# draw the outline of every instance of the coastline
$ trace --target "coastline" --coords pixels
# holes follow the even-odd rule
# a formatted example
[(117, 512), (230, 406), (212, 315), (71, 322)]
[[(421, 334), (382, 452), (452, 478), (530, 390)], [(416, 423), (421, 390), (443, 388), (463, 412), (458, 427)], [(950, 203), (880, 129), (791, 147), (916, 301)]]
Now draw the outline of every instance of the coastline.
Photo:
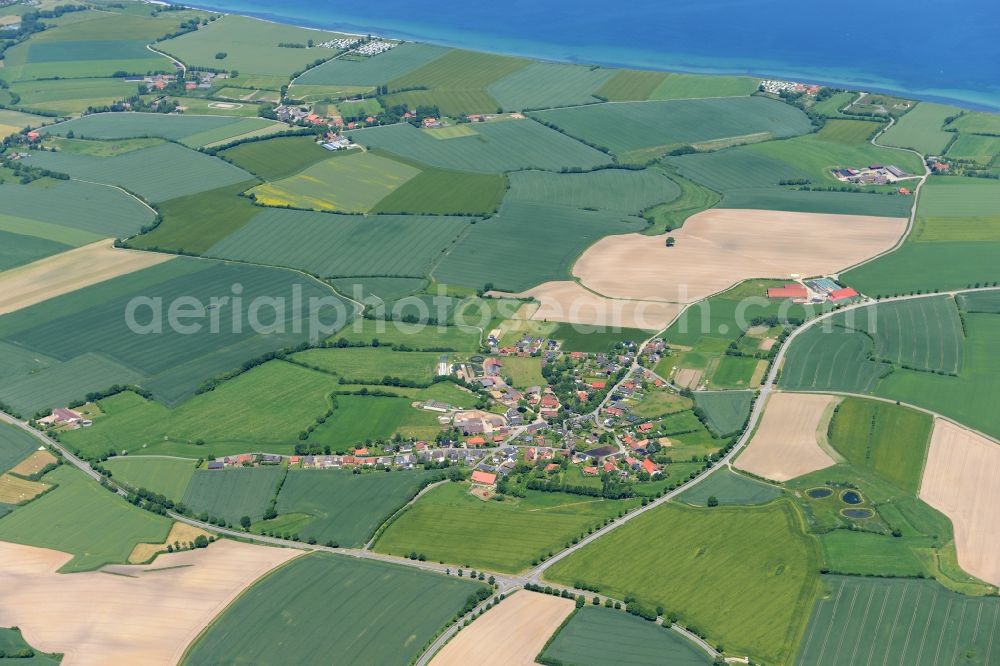
[[(793, 80), (801, 82), (860, 91), (893, 95), (921, 101), (957, 106), (967, 110), (1000, 113), (1000, 99), (995, 101), (934, 90), (925, 91), (908, 89), (891, 81), (844, 77), (829, 73), (821, 74), (789, 69), (779, 63), (743, 68), (704, 65), (685, 62), (683, 54), (671, 54), (674, 61), (669, 64), (654, 63), (637, 52), (634, 58), (581, 58), (569, 53), (559, 54), (539, 51), (535, 43), (521, 40), (517, 48), (489, 48), (482, 44), (425, 35), (399, 29), (353, 23), (349, 21), (325, 21), (282, 15), (274, 12), (224, 8), (201, 2), (193, 4), (146, 0), (152, 4), (182, 4), (193, 8), (225, 15), (236, 15), (311, 30), (334, 32), (351, 36), (371, 35), (391, 39), (433, 44), (447, 47), (473, 50), (500, 55), (525, 57), (544, 62), (591, 65), (612, 68), (622, 68), (715, 76), (744, 76)], [(660, 53), (657, 59), (662, 59), (665, 55)]]

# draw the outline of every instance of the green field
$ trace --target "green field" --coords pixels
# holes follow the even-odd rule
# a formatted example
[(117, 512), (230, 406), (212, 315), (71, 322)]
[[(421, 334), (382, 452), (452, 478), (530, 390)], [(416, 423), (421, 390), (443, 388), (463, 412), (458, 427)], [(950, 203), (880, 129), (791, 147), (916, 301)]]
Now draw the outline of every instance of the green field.
[(501, 375), (510, 379), (513, 386), (520, 388), (527, 388), (533, 386), (544, 386), (546, 382), (541, 372), (541, 358), (523, 357), (510, 357), (502, 359)]
[(290, 136), (273, 138), (259, 141), (247, 142), (219, 152), (220, 156), (243, 169), (256, 175), (266, 181), (275, 181), (292, 176), (306, 168), (329, 158), (331, 154), (316, 143), (312, 136)]
[[(51, 655), (32, 648), (24, 639), (19, 628), (0, 628), (0, 654), (7, 654), (10, 661), (17, 660), (14, 666), (55, 666), (61, 662), (62, 655), (55, 654)], [(8, 655), (24, 654), (31, 653), (32, 657), (13, 657)], [(8, 661), (5, 659), (0, 659), (0, 661)]]
[(247, 180), (215, 189), (170, 199), (159, 205), (160, 223), (152, 231), (128, 240), (131, 248), (156, 250), (165, 249), (203, 254), (217, 242), (238, 230), (261, 212), (248, 198), (237, 196), (254, 185), (256, 180)]
[(364, 213), (369, 211), (384, 198), (419, 174), (419, 170), (408, 165), (367, 152), (353, 151), (342, 156), (338, 155), (321, 161), (287, 178), (259, 185), (250, 191), (256, 202), (263, 205), (329, 211)]
[(244, 468), (229, 468), (221, 470), (198, 470), (193, 475), (183, 497), (183, 503), (196, 514), (223, 519), (231, 524), (238, 524), (243, 516), (248, 516), (255, 521), (262, 518), (277, 490), (286, 470), (279, 466), (263, 466)]
[(730, 467), (725, 467), (714, 472), (703, 481), (680, 495), (678, 501), (700, 507), (706, 507), (710, 497), (715, 497), (720, 505), (762, 505), (782, 496), (782, 491), (779, 487), (756, 480), (733, 471)]
[(516, 111), (595, 103), (599, 101), (593, 94), (617, 72), (599, 67), (535, 62), (495, 82), (487, 90), (504, 110)]
[(950, 177), (946, 178), (932, 178), (922, 189), (914, 229), (907, 242), (975, 241), (1000, 241), (1000, 182), (993, 179)]
[[(434, 413), (425, 411), (418, 411), (411, 406), (413, 399), (406, 397), (386, 397), (355, 395), (337, 395), (337, 407), (333, 415), (320, 425), (309, 435), (308, 443), (325, 447), (329, 445), (334, 452), (345, 453), (373, 441), (387, 441), (398, 432), (403, 436), (414, 436), (431, 440), (440, 429)], [(388, 388), (379, 386), (383, 391)]]
[(947, 157), (962, 160), (969, 160), (983, 166), (990, 166), (1000, 154), (1000, 136), (985, 136), (970, 134), (960, 134), (953, 144), (948, 148)]
[(11, 90), (21, 97), (20, 105), (25, 108), (64, 114), (81, 113), (89, 107), (100, 107), (136, 94), (138, 87), (137, 83), (118, 78), (85, 78), (80, 79), (29, 80), (11, 82)]
[(637, 101), (649, 99), (652, 94), (669, 75), (663, 72), (640, 70), (618, 70), (606, 83), (599, 88), (596, 94), (612, 102)]
[(38, 237), (0, 231), (0, 271), (31, 263), (39, 259), (61, 253), (71, 248), (71, 246)]
[(928, 102), (921, 102), (902, 117), (880, 137), (879, 142), (888, 145), (913, 149), (925, 155), (941, 155), (954, 137), (953, 133), (945, 132), (942, 128), (948, 118), (957, 115), (961, 110), (957, 108)]
[(421, 167), (420, 172), (383, 198), (370, 211), (374, 213), (387, 214), (399, 213), (447, 215), (451, 214), (466, 215), (487, 215), (496, 212), (506, 191), (506, 182), (502, 175), (449, 170), (431, 167)]
[(670, 179), (676, 183), (680, 192), (678, 196), (670, 202), (658, 205), (646, 211), (645, 215), (652, 223), (642, 233), (649, 235), (658, 235), (681, 227), (689, 216), (715, 206), (719, 203), (720, 197), (718, 193), (679, 175), (672, 171), (668, 171)]
[(466, 327), (428, 325), (423, 327), (413, 326), (400, 322), (359, 318), (354, 320), (348, 327), (337, 333), (336, 338), (343, 338), (352, 342), (362, 341), (368, 343), (378, 339), (380, 346), (404, 345), (412, 349), (449, 349), (459, 351), (478, 351), (480, 347), (480, 334), (478, 330)]
[(915, 495), (919, 489), (927, 447), (930, 440), (932, 421), (931, 415), (896, 405), (857, 398), (846, 398), (836, 409), (829, 427), (829, 443), (851, 464), (860, 469), (869, 469), (903, 490)]
[(758, 90), (759, 80), (751, 77), (735, 76), (702, 75), (678, 73), (668, 73), (664, 79), (649, 94), (648, 99), (661, 100), (740, 96), (746, 96)]
[(509, 175), (511, 200), (529, 203), (564, 205), (582, 209), (604, 209), (625, 214), (637, 215), (654, 205), (675, 200), (681, 193), (680, 187), (672, 180), (658, 171), (647, 169), (639, 171), (612, 169), (606, 169), (582, 174), (560, 174), (538, 171), (518, 171)]
[(406, 104), (411, 108), (421, 105), (437, 106), (442, 114), (453, 117), (471, 113), (489, 113), (497, 111), (501, 104), (486, 90), (494, 83), (528, 66), (530, 61), (524, 59), (463, 50), (452, 50), (426, 64), (388, 82), (389, 90), (415, 90), (385, 97), (386, 105)]
[(375, 383), (387, 376), (396, 377), (410, 382), (429, 383), (434, 376), (436, 364), (440, 355), (433, 352), (397, 352), (387, 348), (342, 348), (312, 349), (294, 354), (290, 358), (293, 362), (319, 369), (332, 375), (353, 381), (370, 380)]
[[(802, 533), (799, 514), (789, 502), (775, 502), (762, 507), (720, 507), (705, 509), (666, 505), (650, 511), (549, 568), (546, 578), (566, 584), (595, 586), (603, 593), (619, 598), (630, 596), (648, 608), (662, 607), (679, 615), (682, 623), (705, 633), (712, 644), (722, 644), (729, 654), (750, 655), (756, 662), (785, 663), (791, 660), (805, 630), (806, 616), (818, 590), (818, 547)], [(627, 554), (628, 566), (622, 566), (622, 555)]]
[(17, 133), (27, 128), (37, 128), (45, 124), (52, 122), (51, 118), (13, 110), (5, 109), (0, 109), (0, 138), (4, 138), (11, 134)]
[(824, 595), (816, 605), (796, 663), (805, 666), (824, 666), (851, 663), (903, 663), (923, 666), (942, 663), (989, 664), (996, 660), (992, 638), (1000, 621), (1000, 602), (995, 598), (970, 597), (950, 592), (933, 581), (823, 576)]
[(116, 189), (78, 181), (54, 181), (46, 179), (26, 185), (0, 184), (0, 195), (5, 203), (0, 218), (0, 230), (10, 233), (20, 234), (76, 246), (87, 244), (104, 238), (128, 236), (138, 232), (142, 226), (150, 224), (154, 218), (153, 212), (130, 196)]
[(250, 174), (230, 164), (172, 143), (167, 143), (144, 149), (133, 151), (114, 157), (97, 157), (64, 153), (36, 152), (26, 161), (30, 165), (68, 174), (73, 178), (120, 186), (153, 202), (158, 202), (221, 187), (250, 179)]
[(957, 300), (961, 309), (966, 312), (1000, 314), (1000, 290), (992, 291), (971, 292), (957, 295)]
[[(422, 471), (382, 472), (358, 475), (336, 470), (291, 470), (282, 486), (276, 506), (280, 522), (283, 516), (292, 515), (303, 517), (295, 532), (304, 540), (314, 538), (320, 543), (334, 542), (343, 547), (361, 547), (391, 514), (415, 495), (420, 485), (432, 474)], [(253, 531), (270, 531), (268, 520), (254, 526)]]
[(675, 147), (738, 137), (768, 138), (787, 137), (808, 132), (810, 127), (807, 117), (793, 107), (760, 97), (683, 100), (637, 103), (603, 104), (538, 112), (533, 116), (589, 143), (605, 147), (624, 161), (641, 162), (658, 157)]
[(373, 277), (369, 278), (344, 278), (329, 280), (340, 293), (359, 301), (366, 299), (377, 299), (384, 302), (396, 300), (422, 290), (427, 284), (426, 280), (419, 278), (384, 278)]
[(46, 127), (41, 133), (64, 136), (71, 132), (78, 138), (99, 139), (119, 139), (137, 137), (158, 137), (183, 143), (191, 147), (198, 147), (272, 125), (273, 121), (257, 118), (245, 118), (217, 115), (192, 115), (149, 113), (108, 113), (93, 114)]
[(196, 466), (194, 462), (188, 459), (147, 456), (137, 457), (114, 457), (101, 464), (112, 472), (114, 480), (125, 483), (135, 489), (143, 488), (162, 495), (177, 502), (182, 499), (195, 472)]
[[(567, 279), (572, 265), (587, 247), (606, 235), (638, 231), (645, 226), (644, 221), (608, 212), (580, 210), (558, 205), (521, 203), (509, 200), (502, 205), (497, 216), (473, 226), (440, 262), (432, 274), (436, 282), (479, 288), (489, 281), (496, 289), (518, 292), (549, 280)], [(495, 256), (517, 256), (518, 263), (492, 261)]]
[(557, 493), (528, 491), (526, 498), (511, 498), (503, 502), (485, 501), (471, 495), (466, 484), (450, 483), (430, 491), (396, 520), (380, 537), (374, 547), (379, 552), (400, 555), (414, 552), (425, 554), (428, 559), (475, 567), (483, 567), (501, 571), (519, 571), (527, 568), (541, 555), (561, 550), (566, 543), (624, 509), (635, 506), (636, 500), (607, 500)]
[(269, 209), (261, 212), (246, 225), (206, 250), (205, 254), (216, 257), (299, 268), (324, 277), (363, 276), (373, 275), (411, 277), (423, 277), (445, 249), (452, 245), (469, 226), (468, 219), (460, 217), (380, 216), (371, 218), (315, 212)]
[(650, 337), (653, 332), (630, 328), (618, 328), (569, 324), (562, 323), (556, 325), (550, 336), (559, 341), (564, 351), (575, 351), (591, 353), (599, 353), (606, 352), (616, 344), (626, 341), (641, 343)]
[(110, 563), (125, 563), (136, 544), (141, 542), (162, 543), (170, 528), (170, 520), (155, 515), (128, 503), (69, 465), (63, 465), (43, 477), (44, 482), (58, 484), (57, 488), (0, 519), (0, 540), (65, 551), (75, 556), (59, 570), (65, 573), (91, 570)]
[(739, 432), (743, 427), (750, 412), (754, 396), (750, 391), (717, 391), (707, 392), (701, 391), (694, 394), (695, 405), (704, 412), (709, 428), (715, 433), (721, 436), (727, 436)]
[[(293, 73), (304, 68), (315, 60), (333, 57), (338, 51), (324, 48), (281, 48), (278, 43), (306, 43), (309, 39), (318, 43), (339, 37), (337, 33), (302, 28), (235, 15), (227, 15), (195, 31), (157, 44), (159, 49), (176, 57), (190, 67), (222, 68), (239, 71), (240, 75), (234, 82), (238, 82), (247, 75), (267, 75), (287, 79)], [(219, 51), (227, 54), (221, 61), (214, 57)]]
[[(55, 358), (62, 363), (13, 380), (8, 378), (0, 388), (0, 398), (26, 414), (84, 397), (88, 392), (105, 390), (114, 384), (140, 383), (162, 401), (174, 404), (193, 394), (202, 382), (269, 351), (295, 346), (308, 339), (307, 308), (279, 310), (277, 322), (284, 322), (284, 332), (267, 329), (274, 319), (274, 312), (258, 311), (260, 326), (251, 326), (251, 310), (240, 303), (218, 301), (216, 330), (207, 314), (212, 299), (231, 295), (234, 283), (240, 283), (246, 303), (258, 296), (291, 298), (299, 288), (305, 304), (310, 297), (332, 297), (331, 306), (322, 308), (321, 319), (328, 324), (336, 319), (332, 303), (342, 303), (326, 288), (291, 271), (179, 258), (72, 292), (0, 317), (0, 339), (28, 350)], [(142, 327), (133, 331), (124, 315), (128, 304), (136, 295), (168, 301), (181, 295), (194, 298), (205, 307), (205, 316), (179, 320), (184, 326), (171, 327), (164, 322), (157, 333), (155, 322), (156, 303), (135, 309), (135, 324)], [(350, 312), (341, 304), (341, 315)]]
[(272, 361), (224, 383), (212, 391), (192, 397), (171, 410), (155, 402), (148, 401), (133, 393), (124, 393), (99, 401), (105, 415), (96, 419), (92, 427), (64, 433), (64, 441), (87, 457), (100, 455), (108, 451), (202, 457), (208, 454), (221, 455), (257, 450), (280, 453), (291, 453), (301, 431), (329, 408), (328, 393), (339, 388), (335, 379), (325, 374), (280, 361)]
[(841, 110), (859, 97), (857, 93), (846, 91), (832, 95), (812, 106), (812, 110), (819, 114), (830, 117), (842, 117)]
[(623, 666), (652, 666), (665, 663), (674, 666), (698, 666), (712, 663), (707, 655), (677, 633), (624, 612), (595, 606), (584, 606), (562, 627), (542, 653), (546, 659), (581, 666), (602, 666), (606, 664), (617, 664)]
[(891, 365), (871, 360), (874, 348), (871, 338), (862, 333), (837, 327), (826, 330), (825, 323), (812, 327), (797, 337), (788, 351), (780, 378), (780, 385), (784, 388), (794, 390), (832, 390), (856, 393), (866, 393), (874, 390), (880, 380), (892, 370)]
[(1000, 119), (995, 113), (979, 112), (969, 112), (963, 114), (947, 125), (947, 129), (965, 133), (991, 135), (995, 136), (1000, 135)]
[(965, 425), (978, 429), (995, 437), (1000, 437), (1000, 415), (991, 406), (990, 398), (1000, 389), (1000, 360), (995, 353), (996, 342), (1000, 337), (1000, 317), (990, 314), (967, 314), (965, 318), (967, 334), (963, 367), (958, 377), (953, 377), (903, 370), (896, 370), (878, 385), (876, 395), (902, 401), (939, 412)]
[(837, 529), (819, 536), (826, 568), (830, 571), (858, 575), (916, 577), (925, 577), (927, 569), (914, 547), (911, 540), (898, 538), (887, 535), (857, 530)]
[[(898, 249), (884, 256), (842, 274), (842, 279), (863, 293), (884, 296), (922, 292), (927, 293), (937, 290), (962, 289), (980, 283), (985, 285), (1000, 281), (1000, 265), (994, 260), (1000, 251), (1000, 241), (955, 240), (936, 242), (906, 242)], [(916, 230), (921, 224), (919, 217), (914, 233), (923, 233)]]
[(732, 190), (726, 192), (720, 207), (727, 208), (743, 208), (800, 212), (832, 213), (848, 215), (867, 215), (893, 217), (905, 217), (909, 214), (912, 203), (912, 198), (901, 196), (847, 192), (834, 192), (771, 188)]
[(466, 136), (443, 140), (436, 139), (425, 131), (405, 123), (348, 132), (352, 139), (370, 148), (377, 148), (402, 157), (442, 168), (487, 173), (495, 173), (523, 169), (557, 170), (574, 167), (585, 169), (610, 163), (610, 157), (605, 154), (531, 120), (506, 120), (476, 124), (477, 136)]
[(941, 296), (894, 302), (862, 308), (832, 318), (834, 325), (865, 333), (874, 343), (873, 353), (874, 359), (910, 369), (954, 375), (961, 371), (964, 339), (963, 327), (954, 299), (949, 296)]
[(32, 452), (39, 448), (39, 442), (33, 436), (14, 426), (4, 423), (0, 423), (0, 474), (7, 471), (29, 456)]
[(341, 59), (330, 61), (310, 70), (295, 80), (292, 90), (297, 92), (297, 86), (373, 87), (387, 83), (391, 80), (404, 75), (448, 53), (450, 49), (429, 44), (411, 43), (404, 43), (384, 53), (372, 57), (357, 59)]
[(652, 419), (679, 412), (690, 410), (693, 405), (693, 401), (671, 390), (647, 390), (641, 400), (633, 406), (630, 413), (642, 419)]
[[(189, 666), (224, 662), (266, 664), (333, 662), (338, 663), (408, 663), (419, 655), (427, 642), (460, 611), (465, 600), (483, 587), (471, 581), (420, 571), (402, 566), (317, 552), (294, 560), (254, 584), (217, 618), (188, 650), (182, 663)], [(274, 622), (275, 608), (281, 608), (282, 622)]]

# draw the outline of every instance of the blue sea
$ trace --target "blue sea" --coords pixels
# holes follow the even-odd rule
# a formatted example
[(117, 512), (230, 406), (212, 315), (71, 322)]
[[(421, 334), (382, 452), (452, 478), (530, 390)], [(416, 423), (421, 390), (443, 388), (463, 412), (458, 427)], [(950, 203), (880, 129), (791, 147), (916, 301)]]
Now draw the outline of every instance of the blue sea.
[(814, 0), (469, 0), (335, 2), (328, 0), (208, 0), (194, 5), (307, 26), (384, 36), (559, 61), (702, 73), (752, 74), (890, 92), (988, 110), (1000, 110), (1000, 1), (992, 0), (881, 2), (818, 2)]

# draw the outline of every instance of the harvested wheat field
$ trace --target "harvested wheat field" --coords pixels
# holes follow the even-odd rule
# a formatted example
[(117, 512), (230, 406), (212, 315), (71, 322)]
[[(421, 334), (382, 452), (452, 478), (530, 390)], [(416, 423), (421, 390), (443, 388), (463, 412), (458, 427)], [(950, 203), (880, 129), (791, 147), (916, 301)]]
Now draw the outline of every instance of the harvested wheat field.
[(675, 247), (665, 247), (665, 237), (630, 234), (605, 237), (586, 250), (573, 267), (573, 273), (587, 287), (611, 298), (652, 299), (683, 303), (695, 302), (749, 278), (786, 278), (792, 275), (832, 274), (891, 248), (906, 230), (906, 219), (897, 218), (754, 210), (710, 209), (688, 218), (683, 227), (670, 233), (676, 240)]
[(175, 257), (171, 255), (114, 248), (112, 239), (107, 239), (77, 248), (16, 268), (0, 273), (0, 314), (6, 314), (75, 290), (167, 261)]
[(50, 484), (35, 481), (31, 481), (14, 476), (10, 474), (0, 475), (0, 503), (15, 505), (32, 499), (50, 488)]
[(760, 425), (744, 452), (737, 458), (734, 466), (765, 478), (781, 482), (833, 465), (836, 461), (819, 445), (818, 434), (825, 431), (838, 397), (826, 395), (786, 393), (774, 393), (768, 400)]
[(431, 661), (431, 666), (465, 666), (472, 663), (481, 666), (531, 666), (548, 639), (575, 608), (575, 601), (538, 593), (521, 591), (509, 597), (457, 634)]
[[(680, 313), (681, 306), (671, 303), (611, 298), (605, 298), (571, 281), (548, 282), (516, 295), (514, 297), (536, 299), (540, 304), (530, 317), (534, 320), (617, 327), (636, 328), (647, 330), (660, 330), (667, 327)], [(497, 292), (497, 296), (512, 296)]]
[(47, 465), (57, 462), (56, 457), (43, 447), (33, 453), (10, 470), (11, 473), (23, 476), (30, 476), (39, 472)]
[(942, 419), (936, 418), (919, 494), (920, 498), (949, 517), (953, 524), (959, 565), (967, 572), (989, 583), (1000, 586), (1000, 445), (980, 435)]
[(19, 626), (29, 644), (42, 651), (65, 653), (63, 665), (176, 664), (191, 641), (244, 589), (272, 569), (301, 553), (294, 550), (264, 547), (223, 540), (203, 549), (163, 555), (152, 565), (115, 565), (95, 572), (60, 574), (55, 572), (73, 556), (58, 551), (0, 542), (0, 591), (0, 626)]
[(686, 388), (695, 389), (701, 381), (704, 371), (699, 369), (683, 368), (677, 370), (673, 379), (673, 383), (682, 388)]
[(156, 544), (148, 543), (137, 543), (128, 559), (128, 563), (137, 564), (148, 562), (156, 555), (167, 551), (168, 545), (177, 545), (181, 548), (189, 548), (198, 536), (211, 537), (210, 533), (200, 528), (179, 522), (174, 522), (169, 533), (163, 543)]

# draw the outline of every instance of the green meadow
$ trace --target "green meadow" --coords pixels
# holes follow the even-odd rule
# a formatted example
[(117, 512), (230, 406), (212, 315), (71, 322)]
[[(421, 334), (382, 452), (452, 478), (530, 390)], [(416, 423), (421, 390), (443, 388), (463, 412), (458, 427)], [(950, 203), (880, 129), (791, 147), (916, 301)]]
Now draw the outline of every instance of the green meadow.
[(109, 563), (125, 563), (137, 543), (163, 543), (170, 528), (171, 521), (129, 504), (122, 498), (110, 492), (71, 466), (63, 465), (43, 477), (44, 482), (58, 485), (55, 489), (0, 519), (0, 540), (63, 551), (75, 556), (59, 570), (64, 573), (92, 570)]
[(754, 398), (753, 394), (748, 391), (714, 391), (710, 392), (700, 391), (694, 394), (695, 405), (704, 412), (709, 428), (715, 433), (721, 436), (727, 436), (739, 432), (743, 427), (749, 415)]
[(410, 382), (429, 383), (434, 375), (437, 362), (440, 354), (432, 352), (398, 352), (379, 347), (367, 347), (363, 348), (336, 348), (312, 349), (296, 353), (288, 358), (293, 362), (321, 370), (335, 377), (351, 381), (372, 380), (368, 383), (376, 383), (386, 376), (396, 377)]
[(488, 87), (488, 91), (502, 108), (509, 111), (516, 111), (595, 103), (601, 101), (593, 94), (615, 75), (615, 70), (598, 67), (539, 62), (530, 64), (494, 82)]
[(330, 153), (315, 143), (314, 138), (309, 136), (288, 136), (244, 143), (218, 152), (219, 156), (266, 181), (277, 181), (291, 176), (309, 167), (330, 157)]
[[(647, 608), (665, 607), (666, 612), (678, 614), (680, 623), (704, 633), (711, 644), (723, 644), (729, 654), (745, 654), (757, 661), (783, 664), (791, 660), (806, 629), (806, 618), (819, 589), (818, 570), (819, 550), (813, 539), (803, 534), (799, 512), (787, 500), (758, 507), (691, 508), (668, 504), (646, 513), (552, 566), (545, 577), (564, 584), (596, 589), (615, 598), (632, 597)], [(628, 553), (628, 566), (621, 566), (622, 555)]]
[(5, 423), (0, 423), (0, 473), (6, 472), (26, 458), (34, 451), (39, 448), (38, 440), (31, 435), (16, 427)]
[(961, 113), (959, 108), (927, 102), (921, 102), (900, 118), (880, 138), (880, 143), (916, 150), (924, 155), (941, 155), (955, 135), (942, 129), (947, 119)]
[(377, 552), (399, 555), (417, 552), (432, 560), (442, 560), (453, 564), (511, 572), (526, 569), (539, 557), (562, 549), (567, 542), (624, 510), (638, 505), (636, 500), (608, 500), (557, 493), (529, 491), (525, 498), (509, 498), (502, 502), (483, 500), (471, 495), (467, 483), (450, 483), (430, 491), (402, 514), (381, 534), (374, 547)]
[(80, 451), (85, 457), (98, 456), (108, 451), (201, 457), (211, 453), (218, 455), (257, 450), (279, 453), (291, 453), (301, 431), (329, 408), (329, 393), (339, 388), (334, 377), (281, 361), (272, 361), (225, 382), (211, 391), (194, 396), (172, 409), (128, 392), (98, 401), (105, 416), (98, 417), (90, 428), (67, 432), (63, 437), (67, 445)]
[(675, 182), (659, 171), (648, 169), (637, 171), (631, 170), (605, 169), (592, 172), (577, 174), (559, 174), (541, 171), (520, 171), (509, 174), (511, 200), (528, 203), (549, 204), (558, 204), (581, 209), (603, 209), (636, 216), (656, 204), (673, 201), (680, 195), (681, 189)]
[(125, 483), (135, 489), (143, 488), (162, 495), (176, 502), (182, 500), (196, 469), (195, 461), (187, 459), (153, 456), (143, 456), (125, 457), (119, 456), (107, 460), (101, 465), (112, 472), (114, 481)]

